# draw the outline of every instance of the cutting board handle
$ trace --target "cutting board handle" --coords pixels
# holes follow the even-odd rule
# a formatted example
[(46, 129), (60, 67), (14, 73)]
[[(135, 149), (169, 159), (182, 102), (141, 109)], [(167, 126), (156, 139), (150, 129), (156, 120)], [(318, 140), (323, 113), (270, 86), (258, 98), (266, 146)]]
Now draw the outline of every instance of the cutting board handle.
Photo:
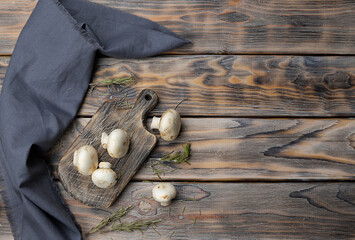
[(142, 121), (143, 120), (144, 120), (147, 113), (150, 111), (157, 105), (158, 101), (158, 97), (155, 91), (154, 91), (150, 89), (144, 89), (140, 94), (137, 99), (135, 104), (134, 108), (137, 112), (141, 112)]

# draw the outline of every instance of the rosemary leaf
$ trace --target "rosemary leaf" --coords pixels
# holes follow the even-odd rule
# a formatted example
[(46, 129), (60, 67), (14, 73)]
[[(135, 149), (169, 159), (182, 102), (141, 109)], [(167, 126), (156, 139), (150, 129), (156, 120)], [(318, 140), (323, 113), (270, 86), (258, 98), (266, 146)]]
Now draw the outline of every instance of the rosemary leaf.
[(169, 238), (170, 239), (173, 235), (175, 232), (174, 230), (170, 235)]
[(153, 226), (152, 228), (157, 234), (161, 236), (161, 235)]
[(182, 211), (181, 215), (185, 215), (184, 214), (186, 207), (185, 205)]
[(190, 198), (192, 199), (182, 199), (179, 201), (197, 201), (197, 199), (196, 199)]

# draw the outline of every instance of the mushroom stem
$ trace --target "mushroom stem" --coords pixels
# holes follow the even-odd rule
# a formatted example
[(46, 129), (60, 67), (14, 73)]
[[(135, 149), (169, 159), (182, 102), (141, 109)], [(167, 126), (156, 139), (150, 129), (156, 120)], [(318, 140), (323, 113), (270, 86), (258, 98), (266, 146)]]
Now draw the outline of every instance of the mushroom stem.
[(151, 129), (159, 129), (159, 125), (160, 125), (161, 118), (157, 117), (154, 116), (152, 120), (151, 127)]
[(76, 166), (77, 166), (79, 155), (78, 151), (77, 149), (74, 153), (73, 158), (73, 165)]
[(169, 206), (172, 202), (173, 201), (169, 201), (167, 202), (160, 202), (160, 205), (163, 206)]
[(178, 106), (184, 102), (184, 101), (188, 99), (186, 98), (185, 98), (179, 102), (175, 107), (174, 110), (176, 110)]
[(106, 149), (108, 144), (109, 136), (107, 133), (103, 132), (101, 138), (101, 143), (103, 148)]
[(107, 168), (110, 169), (112, 165), (111, 163), (107, 162), (100, 162), (99, 164), (99, 168), (103, 168), (103, 169)]

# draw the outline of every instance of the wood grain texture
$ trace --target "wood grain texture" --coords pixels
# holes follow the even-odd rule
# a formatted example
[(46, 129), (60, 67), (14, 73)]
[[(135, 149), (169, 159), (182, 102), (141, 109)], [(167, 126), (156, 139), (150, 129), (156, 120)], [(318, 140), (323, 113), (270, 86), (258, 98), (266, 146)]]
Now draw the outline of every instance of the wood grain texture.
[(1, 239), (4, 240), (12, 240), (14, 239), (12, 235), (10, 224), (8, 221), (5, 210), (6, 210), (6, 206), (5, 206), (2, 198), (0, 194), (0, 229)]
[[(291, 180), (295, 181), (334, 180), (355, 180), (355, 119), (285, 119), (221, 118), (183, 118), (180, 136), (173, 142), (169, 143), (161, 139), (158, 144), (142, 167), (134, 177), (133, 180), (159, 180), (150, 167), (150, 161), (154, 161), (173, 150), (178, 151), (182, 150), (181, 144), (188, 142), (192, 144), (192, 153), (190, 161), (191, 165), (185, 164), (173, 164), (167, 163), (167, 173), (161, 176), (164, 180), (175, 181), (275, 181)], [(46, 156), (53, 170), (60, 159), (85, 126), (89, 119), (83, 118), (76, 120), (64, 135)]]
[[(159, 115), (169, 108), (173, 108), (183, 97), (188, 99), (178, 108), (182, 116), (308, 116), (326, 117), (337, 116), (355, 116), (355, 57), (333, 57), (273, 56), (187, 56), (175, 57), (171, 56), (151, 58), (143, 60), (120, 60), (105, 58), (99, 59), (93, 81), (96, 82), (105, 79), (133, 74), (136, 80), (135, 84), (124, 87), (118, 88), (97, 87), (92, 94), (87, 94), (78, 116), (92, 116), (104, 101), (112, 101), (119, 100), (124, 94), (128, 93), (128, 100), (133, 104), (140, 91), (146, 88), (150, 88), (157, 92), (160, 102), (150, 115)], [(0, 58), (0, 82), (3, 77), (9, 58)]]
[(5, 54), (12, 54), (12, 52), (18, 37), (31, 12), (32, 12), (38, 0), (5, 0), (0, 2), (0, 55)]
[[(95, 0), (94, 2), (100, 3), (110, 7), (114, 7), (158, 22), (185, 38), (191, 40), (193, 44), (173, 51), (177, 53), (218, 53), (264, 53), (273, 54), (277, 53), (308, 54), (355, 54), (355, 29), (352, 24), (355, 20), (355, 1), (334, 0), (316, 0), (312, 1), (304, 0), (284, 0), (281, 5), (277, 0), (262, 1), (256, 0), (220, 0), (216, 1), (202, 0), (181, 0), (167, 1), (151, 0), (147, 1), (135, 0), (122, 1), (110, 0)], [(1, 0), (0, 5), (0, 54), (11, 54), (18, 35), (35, 5), (36, 0)]]
[[(112, 204), (134, 175), (157, 143), (157, 137), (147, 131), (143, 124), (146, 114), (155, 107), (158, 101), (158, 97), (154, 91), (147, 89), (141, 92), (133, 108), (125, 110), (121, 108), (122, 102), (103, 103), (103, 105), (93, 117), (62, 158), (58, 165), (58, 175), (65, 189), (76, 199), (87, 205), (97, 207), (108, 207)], [(73, 164), (73, 156), (75, 151), (85, 145), (92, 145), (97, 151), (100, 162), (110, 162), (113, 169), (119, 177), (117, 183), (112, 187), (105, 189), (99, 188), (92, 183), (91, 176), (82, 175)], [(121, 129), (127, 132), (129, 139), (129, 149), (126, 155), (118, 159), (113, 159), (101, 145), (101, 136), (103, 132), (109, 134), (116, 129)]]
[(0, 92), (1, 94), (3, 82), (5, 77), (6, 70), (9, 63), (10, 59), (9, 57), (0, 57)]
[[(82, 228), (85, 234), (104, 217), (121, 207), (133, 204), (134, 208), (121, 222), (142, 219), (146, 220), (160, 218), (165, 219), (155, 229), (162, 235), (158, 235), (153, 229), (146, 230), (143, 236), (140, 232), (126, 233), (126, 232), (85, 235), (84, 239), (90, 240), (95, 239), (168, 239), (173, 232), (171, 239), (189, 240), (200, 239), (311, 239), (319, 240), (330, 239), (355, 239), (355, 183), (280, 183), (276, 184), (254, 183), (174, 183), (178, 192), (176, 200), (168, 207), (161, 207), (151, 199), (152, 184), (132, 182), (128, 186), (118, 200), (108, 209), (91, 208), (80, 203), (71, 198), (65, 191), (61, 190), (62, 195)], [(2, 239), (11, 239), (8, 233), (9, 226), (4, 223), (0, 228)], [(4, 216), (0, 215), (0, 222), (4, 222)]]

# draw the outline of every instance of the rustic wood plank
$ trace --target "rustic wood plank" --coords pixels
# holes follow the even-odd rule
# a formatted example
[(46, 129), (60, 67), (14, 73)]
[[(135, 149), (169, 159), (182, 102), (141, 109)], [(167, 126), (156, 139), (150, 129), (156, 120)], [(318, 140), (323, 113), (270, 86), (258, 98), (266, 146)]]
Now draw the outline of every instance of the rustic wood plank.
[(11, 229), (9, 222), (6, 215), (6, 209), (5, 202), (3, 198), (3, 194), (4, 188), (5, 183), (2, 175), (0, 171), (0, 229), (1, 239), (4, 240), (13, 240)]
[(38, 0), (5, 0), (0, 2), (0, 54), (12, 54), (12, 52), (18, 37), (31, 12), (32, 12)]
[(0, 196), (0, 229), (1, 239), (4, 240), (13, 240), (13, 239), (11, 231), (10, 225), (6, 216), (5, 210), (6, 208), (3, 202), (1, 195)]
[[(292, 56), (225, 56), (170, 56), (151, 58), (143, 60), (121, 60), (105, 58), (99, 59), (93, 80), (97, 82), (104, 79), (134, 74), (136, 83), (126, 87), (118, 88), (97, 87), (92, 94), (87, 95), (78, 116), (92, 116), (104, 101), (112, 101), (120, 99), (124, 94), (128, 93), (128, 100), (133, 104), (140, 91), (146, 88), (152, 89), (158, 93), (160, 102), (150, 115), (161, 115), (166, 109), (174, 107), (182, 98), (189, 98), (178, 108), (182, 116), (315, 116), (319, 117), (344, 116), (355, 116), (355, 57), (338, 57), (320, 56), (316, 57)], [(0, 82), (3, 77), (9, 58), (0, 58)]]
[(10, 59), (9, 57), (0, 57), (0, 94), (1, 92), (3, 83), (5, 76), (6, 70), (9, 63)]
[[(183, 118), (180, 136), (173, 142), (169, 143), (159, 138), (158, 144), (140, 170), (134, 177), (135, 180), (159, 180), (150, 167), (150, 161), (158, 159), (173, 150), (182, 150), (180, 145), (187, 142), (192, 143), (191, 165), (185, 164), (167, 164), (167, 174), (161, 176), (164, 180), (187, 181), (227, 181), (264, 180), (268, 181), (299, 180), (303, 181), (318, 180), (355, 180), (355, 119), (275, 119), (211, 118)], [(58, 162), (90, 119), (82, 118), (76, 120), (54, 147), (46, 156), (54, 171)]]
[[(155, 146), (158, 140), (156, 136), (145, 129), (142, 123), (146, 116), (146, 114), (156, 106), (158, 102), (158, 96), (154, 91), (147, 89), (141, 92), (133, 108), (122, 109), (122, 102), (117, 102), (105, 103), (92, 118), (83, 131), (66, 152), (61, 159), (58, 165), (58, 175), (65, 189), (75, 198), (84, 204), (96, 207), (109, 207), (115, 200), (138, 170)], [(77, 171), (73, 164), (73, 158), (74, 152), (84, 145), (92, 145), (96, 150), (101, 162), (110, 162), (112, 165), (112, 169), (119, 177), (115, 185), (107, 189), (100, 188), (94, 185), (90, 176), (85, 176)], [(109, 134), (116, 129), (122, 129), (129, 135), (129, 149), (125, 156), (118, 159), (110, 156), (101, 144), (101, 137), (103, 132)]]
[[(112, 0), (93, 0), (98, 3), (113, 7), (156, 21), (193, 42), (193, 44), (174, 51), (174, 53), (218, 53), (262, 53), (275, 54), (279, 53), (306, 54), (355, 54), (355, 29), (352, 24), (355, 20), (355, 1), (317, 0), (313, 1), (303, 0), (285, 0), (281, 2), (276, 0), (263, 1), (247, 0), (220, 0), (216, 1), (202, 0), (181, 0), (167, 1), (151, 0), (147, 1), (135, 0), (120, 1)], [(11, 54), (18, 35), (28, 17), (35, 5), (36, 0), (1, 0), (0, 5), (0, 54)]]
[[(160, 236), (152, 229), (148, 229), (143, 235), (139, 232), (128, 233), (124, 232), (86, 235), (85, 239), (167, 239), (174, 232), (171, 239), (287, 239), (355, 239), (355, 183), (237, 183), (175, 183), (178, 193), (176, 200), (168, 207), (161, 207), (151, 199), (152, 183), (143, 183), (131, 182), (118, 200), (107, 210), (88, 207), (71, 198), (62, 188), (61, 193), (82, 228), (83, 232), (87, 232), (104, 217), (119, 208), (133, 204), (134, 208), (122, 221), (130, 221), (138, 219), (146, 220), (160, 218), (165, 219), (155, 229), (162, 235)], [(0, 228), (3, 239), (11, 239), (5, 230), (10, 228), (4, 223)], [(0, 222), (4, 222), (4, 215), (0, 215)]]

